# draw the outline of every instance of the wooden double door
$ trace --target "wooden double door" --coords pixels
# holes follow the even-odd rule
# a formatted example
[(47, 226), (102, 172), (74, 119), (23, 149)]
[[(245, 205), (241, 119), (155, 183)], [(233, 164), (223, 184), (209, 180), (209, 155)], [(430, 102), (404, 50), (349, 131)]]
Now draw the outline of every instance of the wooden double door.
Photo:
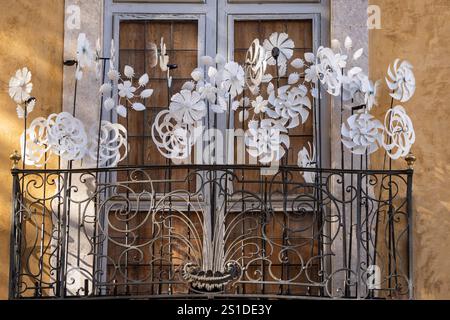
[[(274, 32), (286, 32), (295, 43), (294, 56), (303, 57), (304, 53), (314, 51), (323, 35), (323, 4), (299, 3), (257, 3), (220, 0), (197, 3), (131, 3), (124, 1), (115, 1), (106, 6), (111, 19), (111, 34), (116, 40), (120, 71), (127, 65), (133, 65), (137, 74), (148, 73), (154, 94), (145, 103), (147, 109), (142, 112), (129, 112), (127, 118), (117, 120), (128, 129), (129, 155), (121, 164), (127, 166), (141, 166), (157, 164), (167, 164), (167, 159), (161, 156), (152, 140), (151, 127), (158, 112), (168, 108), (170, 96), (179, 91), (185, 82), (191, 80), (191, 71), (197, 67), (201, 56), (220, 54), (243, 65), (246, 52), (254, 39), (258, 39), (262, 42)], [(247, 229), (255, 228), (255, 237), (262, 238), (260, 247), (264, 247), (264, 237), (275, 243), (281, 243), (286, 240), (289, 230), (294, 230), (291, 235), (290, 246), (299, 243), (299, 254), (311, 257), (318, 254), (317, 220), (314, 213), (290, 220), (287, 205), (280, 204), (276, 210), (271, 210), (272, 222), (264, 221), (264, 232), (259, 225), (264, 214), (255, 220), (245, 218), (234, 226), (229, 236), (229, 242), (237, 241)], [(177, 223), (175, 218), (159, 243), (153, 242), (145, 257), (139, 254), (139, 259), (134, 261), (127, 255), (125, 267), (114, 263), (108, 266), (108, 273), (117, 279), (108, 280), (125, 283), (159, 278), (154, 274), (164, 274), (170, 278), (174, 266), (183, 264), (174, 246), (167, 246), (165, 240), (172, 234), (186, 234), (189, 230)], [(246, 264), (247, 273), (256, 272), (254, 280), (238, 284), (235, 293), (258, 294), (278, 294), (285, 289), (276, 284), (275, 279), (287, 279), (304, 267), (295, 256), (288, 252), (284, 258), (281, 245), (264, 263)], [(306, 123), (289, 132), (291, 142), (287, 163), (296, 166), (298, 152), (309, 142), (313, 144), (316, 130), (312, 114)], [(239, 172), (240, 180), (234, 182), (233, 188), (258, 195), (263, 199), (268, 190), (261, 182), (265, 180), (257, 169)], [(167, 89), (167, 73), (154, 66), (155, 51), (159, 48), (161, 37), (166, 44), (170, 62), (179, 66), (171, 72), (173, 88)], [(121, 286), (118, 291), (125, 292), (130, 289), (136, 294), (153, 294), (185, 292), (186, 288), (154, 282), (151, 286)], [(138, 239), (138, 244), (150, 241), (156, 235), (151, 232), (153, 222), (144, 212), (128, 227), (133, 228), (133, 224), (141, 226), (148, 225), (133, 233)], [(185, 177), (191, 173), (187, 170), (178, 169), (171, 172), (171, 189), (196, 190), (198, 179), (187, 185)], [(120, 261), (126, 249), (118, 238), (127, 233), (111, 234), (117, 240), (110, 243), (108, 253), (111, 261)], [(249, 216), (258, 215), (258, 210), (248, 210), (243, 203), (221, 221), (226, 224), (236, 223), (235, 217), (246, 210)], [(171, 258), (178, 256), (180, 262), (154, 264), (155, 255), (161, 254), (164, 249)], [(258, 285), (256, 273), (262, 272), (272, 273), (272, 282), (267, 276), (267, 284)], [(194, 219), (199, 215), (192, 208), (184, 209), (180, 207), (178, 212)], [(164, 181), (167, 177), (167, 171), (151, 172), (151, 179)], [(201, 225), (205, 220), (200, 218), (197, 222), (197, 237), (205, 237)], [(167, 192), (167, 184), (155, 184), (155, 190), (158, 194)], [(295, 293), (306, 293), (306, 286), (298, 286)], [(236, 118), (233, 126), (247, 130)], [(272, 192), (281, 194), (283, 187), (278, 180), (278, 189)], [(126, 275), (122, 272), (111, 272), (118, 269), (126, 270)], [(282, 77), (281, 84), (287, 83), (287, 77)], [(301, 183), (302, 178), (299, 174), (294, 177)], [(260, 92), (264, 96), (266, 89), (263, 85)], [(248, 254), (247, 249), (242, 249), (242, 256)], [(245, 96), (252, 97), (251, 93), (246, 89)], [(219, 116), (218, 126), (224, 126)], [(208, 197), (216, 197), (215, 194), (208, 193)], [(288, 74), (292, 71), (288, 64)], [(211, 203), (211, 199), (206, 199), (206, 203)], [(151, 271), (152, 277), (146, 276)], [(314, 268), (321, 267), (315, 263)]]

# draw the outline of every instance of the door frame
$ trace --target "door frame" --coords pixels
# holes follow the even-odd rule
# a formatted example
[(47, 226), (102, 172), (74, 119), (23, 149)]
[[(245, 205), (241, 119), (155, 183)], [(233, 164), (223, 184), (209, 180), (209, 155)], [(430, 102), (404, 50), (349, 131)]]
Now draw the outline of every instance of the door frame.
[[(119, 25), (121, 20), (168, 19), (199, 19), (199, 59), (202, 51), (206, 55), (214, 56), (219, 53), (228, 58), (232, 57), (234, 37), (234, 21), (239, 20), (266, 19), (271, 20), (283, 18), (312, 20), (313, 26), (313, 50), (317, 50), (321, 43), (329, 43), (330, 0), (319, 0), (315, 2), (304, 2), (300, 3), (267, 1), (261, 0), (257, 3), (241, 2), (226, 0), (183, 1), (162, 3), (151, 1), (146, 3), (126, 2), (117, 3), (112, 0), (105, 0), (104, 13), (104, 48), (107, 53), (110, 49), (110, 43), (107, 39), (115, 38), (116, 53), (119, 47)], [(330, 119), (329, 100), (322, 99), (323, 112), (321, 112), (321, 137), (330, 137)], [(322, 158), (321, 163), (323, 167), (330, 167), (331, 141), (325, 138), (321, 142), (321, 152)], [(226, 121), (224, 116), (218, 115), (218, 129), (224, 130)], [(110, 119), (115, 122), (115, 116)]]

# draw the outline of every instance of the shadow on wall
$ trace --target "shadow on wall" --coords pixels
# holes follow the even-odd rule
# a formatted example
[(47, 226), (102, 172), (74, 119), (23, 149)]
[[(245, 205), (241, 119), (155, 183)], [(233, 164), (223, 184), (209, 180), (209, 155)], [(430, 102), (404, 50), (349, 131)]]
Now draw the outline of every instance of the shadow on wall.
[[(406, 1), (388, 0), (369, 0), (370, 4), (380, 6), (382, 18), (382, 29), (370, 31), (370, 61), (371, 79), (384, 79), (388, 65), (397, 57), (409, 60), (414, 66), (417, 85), (417, 90), (413, 99), (404, 105), (414, 124), (417, 138), (413, 151), (417, 157), (415, 169), (413, 193), (415, 222), (414, 230), (415, 250), (415, 297), (421, 299), (450, 299), (450, 257), (448, 248), (450, 223), (450, 191), (448, 179), (450, 152), (450, 132), (447, 127), (450, 122), (450, 82), (450, 65), (447, 58), (450, 54), (450, 1), (442, 0), (410, 0)], [(379, 110), (389, 106), (390, 100), (380, 100)]]
[(0, 126), (0, 180), (2, 184), (0, 195), (2, 206), (0, 210), (0, 299), (6, 299), (8, 295), (9, 261), (9, 247), (11, 208), (11, 193), (12, 183), (9, 156), (15, 149), (19, 149), (19, 137), (23, 130), (23, 121), (18, 119), (16, 115), (16, 107), (8, 95), (8, 85), (10, 77), (14, 74), (17, 69), (27, 66), (33, 72), (33, 93), (38, 97), (38, 102), (34, 112), (30, 116), (30, 120), (42, 115), (60, 111), (62, 100), (62, 71), (63, 49), (64, 15), (64, 1), (58, 0), (40, 0), (37, 6), (35, 1), (27, 0), (8, 1), (8, 10), (0, 10), (0, 57), (2, 62), (0, 66)]

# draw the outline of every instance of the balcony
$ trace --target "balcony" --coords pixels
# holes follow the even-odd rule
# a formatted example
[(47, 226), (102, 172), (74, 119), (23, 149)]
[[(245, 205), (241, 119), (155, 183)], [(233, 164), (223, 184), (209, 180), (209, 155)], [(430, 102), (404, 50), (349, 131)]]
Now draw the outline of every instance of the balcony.
[[(164, 165), (155, 166), (84, 169), (33, 170), (13, 169), (13, 205), (11, 247), (11, 270), (10, 299), (103, 298), (263, 298), (289, 299), (304, 298), (398, 299), (412, 298), (413, 280), (411, 270), (411, 220), (412, 170), (354, 170), (301, 168), (294, 166), (281, 166), (277, 172), (265, 172), (268, 168), (246, 165)], [(314, 183), (304, 182), (304, 173), (312, 175)]]

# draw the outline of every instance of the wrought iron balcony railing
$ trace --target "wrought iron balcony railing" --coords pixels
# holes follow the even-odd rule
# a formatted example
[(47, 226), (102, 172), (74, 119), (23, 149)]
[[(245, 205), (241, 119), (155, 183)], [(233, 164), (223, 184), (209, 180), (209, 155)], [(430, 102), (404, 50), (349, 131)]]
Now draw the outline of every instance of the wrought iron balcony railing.
[[(259, 297), (282, 298), (320, 297), (365, 298), (407, 298), (412, 296), (411, 250), (411, 206), (412, 170), (384, 171), (356, 170), (304, 169), (288, 166), (280, 167), (277, 173), (270, 175), (261, 174), (262, 168), (253, 166), (187, 165), (171, 166), (125, 167), (110, 169), (48, 170), (13, 170), (13, 215), (12, 219), (10, 297), (14, 299), (31, 298), (126, 297)], [(314, 183), (305, 183), (302, 172), (312, 173)]]

